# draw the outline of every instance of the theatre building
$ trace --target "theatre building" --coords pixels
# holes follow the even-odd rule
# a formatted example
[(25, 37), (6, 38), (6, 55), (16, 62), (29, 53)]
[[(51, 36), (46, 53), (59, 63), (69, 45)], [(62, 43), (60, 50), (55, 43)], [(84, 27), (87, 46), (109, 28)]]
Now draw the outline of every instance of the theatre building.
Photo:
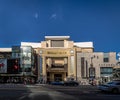
[[(45, 36), (45, 41), (42, 41), (39, 46), (41, 46), (36, 48), (36, 52), (37, 52), (39, 56), (38, 58), (39, 60), (38, 79), (40, 79), (42, 78), (45, 82), (50, 81), (57, 81), (57, 80), (61, 81), (72, 78), (77, 79), (77, 53), (80, 52), (90, 52), (92, 53), (94, 49), (93, 47), (93, 43), (91, 42), (75, 42), (71, 41), (69, 36)], [(35, 44), (24, 42), (23, 42), (20, 44), (24, 46), (29, 45), (37, 45), (39, 44)], [(82, 71), (78, 72), (81, 73), (81, 72)]]
[[(95, 78), (98, 79), (102, 78), (103, 80), (107, 78), (108, 81), (112, 75), (113, 67), (116, 63), (116, 53), (114, 52), (105, 53), (103, 52), (94, 52), (93, 42), (75, 42), (71, 40), (70, 41), (70, 36), (45, 36), (45, 37), (44, 41), (38, 42), (21, 42), (20, 46), (20, 50), (16, 51), (15, 47), (12, 47), (12, 51), (11, 49), (12, 54), (12, 58), (16, 58), (15, 54), (16, 55), (19, 55), (19, 57), (16, 57), (20, 59), (19, 64), (20, 67), (19, 72), (20, 73), (16, 74), (9, 73), (13, 75), (24, 76), (24, 77), (29, 76), (28, 78), (33, 77), (34, 77), (39, 80), (42, 80), (44, 83), (52, 81), (61, 81), (73, 79), (79, 81), (80, 81), (83, 79)], [(1, 57), (3, 56), (3, 52), (1, 52)]]

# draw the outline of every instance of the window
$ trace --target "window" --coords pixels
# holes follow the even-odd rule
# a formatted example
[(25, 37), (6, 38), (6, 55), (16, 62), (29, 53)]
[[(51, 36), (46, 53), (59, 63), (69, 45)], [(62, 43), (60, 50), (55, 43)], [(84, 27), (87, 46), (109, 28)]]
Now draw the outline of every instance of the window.
[(103, 58), (104, 62), (109, 62), (109, 58), (104, 58), (104, 60)]
[(18, 53), (18, 57), (20, 57), (20, 53)]
[(112, 74), (113, 70), (113, 68), (111, 67), (101, 67), (100, 69), (100, 73), (105, 75), (106, 74)]
[(51, 40), (51, 47), (64, 47), (64, 40)]
[(25, 72), (31, 72), (31, 68), (25, 68)]
[(104, 53), (103, 62), (109, 62), (109, 53)]

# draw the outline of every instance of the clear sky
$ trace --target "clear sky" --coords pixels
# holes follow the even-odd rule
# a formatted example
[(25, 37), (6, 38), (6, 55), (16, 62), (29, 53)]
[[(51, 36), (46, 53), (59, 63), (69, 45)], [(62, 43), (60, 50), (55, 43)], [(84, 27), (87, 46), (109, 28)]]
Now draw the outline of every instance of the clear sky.
[(120, 0), (0, 0), (0, 38), (1, 36), (0, 43), (0, 48), (5, 47), (10, 47), (14, 45), (20, 45), (20, 42), (39, 42), (44, 40), (44, 36), (70, 36), (70, 39), (76, 42), (84, 42), (93, 41), (94, 45), (95, 51), (108, 52), (119, 52), (120, 46)]

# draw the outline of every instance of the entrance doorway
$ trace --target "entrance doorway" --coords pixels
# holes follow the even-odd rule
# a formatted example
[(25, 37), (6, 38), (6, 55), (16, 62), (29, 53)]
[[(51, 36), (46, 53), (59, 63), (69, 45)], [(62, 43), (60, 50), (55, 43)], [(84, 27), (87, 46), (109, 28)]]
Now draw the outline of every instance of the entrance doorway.
[(102, 81), (102, 83), (104, 83), (108, 82), (112, 80), (112, 77), (108, 76), (103, 76), (105, 77), (101, 77)]
[(54, 74), (54, 81), (62, 81), (62, 74)]

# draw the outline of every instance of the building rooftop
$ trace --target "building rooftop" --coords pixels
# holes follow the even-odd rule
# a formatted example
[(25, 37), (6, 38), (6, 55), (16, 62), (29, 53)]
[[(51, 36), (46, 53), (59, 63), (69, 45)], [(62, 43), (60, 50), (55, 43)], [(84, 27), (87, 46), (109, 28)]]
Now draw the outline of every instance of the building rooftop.
[(69, 36), (45, 36), (45, 39), (52, 39), (56, 40), (61, 39), (69, 39), (71, 37)]
[(29, 42), (21, 42), (21, 46), (32, 46), (32, 48), (40, 48), (41, 47), (41, 43)]
[(85, 48), (90, 48), (88, 47), (93, 48), (93, 42), (75, 42), (74, 45), (78, 47)]
[(0, 52), (12, 52), (12, 48), (0, 48)]

